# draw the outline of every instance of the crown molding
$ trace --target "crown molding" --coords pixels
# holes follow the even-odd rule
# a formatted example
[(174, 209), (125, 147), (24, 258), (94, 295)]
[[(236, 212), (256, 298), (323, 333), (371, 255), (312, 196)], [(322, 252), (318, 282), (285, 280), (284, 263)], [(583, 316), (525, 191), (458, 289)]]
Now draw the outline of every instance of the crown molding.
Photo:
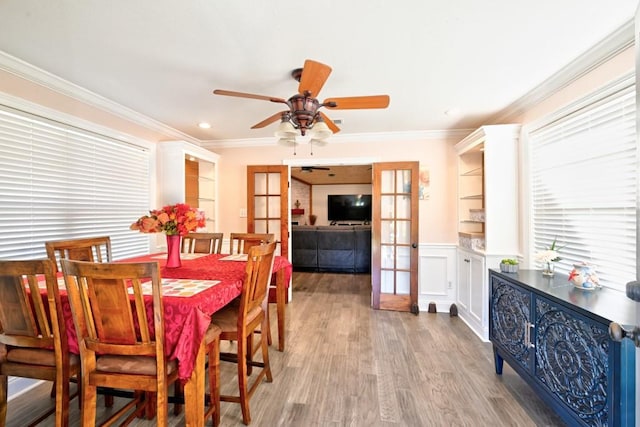
[[(454, 130), (416, 131), (388, 132), (356, 133), (330, 136), (329, 144), (346, 143), (358, 143), (387, 142), (391, 141), (396, 142), (416, 141), (417, 140), (424, 141), (435, 140), (439, 141), (446, 140), (457, 141), (462, 139), (474, 130), (472, 129), (458, 129)], [(208, 149), (231, 148), (267, 146), (277, 146), (277, 138), (273, 137), (267, 138), (234, 139), (222, 140), (211, 140), (201, 141), (201, 146)], [(308, 142), (308, 138), (301, 138), (299, 143), (303, 144)]]
[(94, 107), (132, 123), (167, 136), (169, 138), (188, 141), (199, 145), (199, 140), (177, 130), (160, 122), (88, 90), (80, 86), (59, 77), (0, 50), (0, 69), (21, 78), (70, 98)]
[[(200, 140), (68, 81), (0, 50), (0, 69), (55, 92), (99, 109), (134, 124), (167, 136), (167, 139), (187, 141), (208, 149), (265, 146), (273, 146), (278, 143), (274, 137), (221, 140)], [(630, 19), (624, 25), (533, 89), (490, 118), (486, 123), (509, 123), (528, 109), (544, 100), (577, 80), (623, 51), (634, 45), (635, 34), (634, 20)], [(333, 135), (329, 143), (362, 143), (380, 141), (392, 141), (397, 142), (421, 140), (461, 140), (473, 131), (468, 129), (448, 130), (388, 132)], [(19, 102), (14, 96), (13, 103)], [(8, 94), (5, 99), (10, 98)]]
[(37, 116), (66, 125), (79, 128), (101, 135), (148, 149), (150, 148), (152, 143), (146, 140), (121, 132), (117, 131), (112, 128), (100, 125), (90, 121), (82, 119), (76, 116), (59, 111), (15, 96), (0, 92), (0, 105), (10, 109)]
[(630, 47), (634, 46), (635, 40), (635, 27), (633, 17), (615, 31), (544, 81), (536, 87), (489, 119), (486, 123), (509, 123), (532, 107), (548, 98), (555, 93), (568, 86)]

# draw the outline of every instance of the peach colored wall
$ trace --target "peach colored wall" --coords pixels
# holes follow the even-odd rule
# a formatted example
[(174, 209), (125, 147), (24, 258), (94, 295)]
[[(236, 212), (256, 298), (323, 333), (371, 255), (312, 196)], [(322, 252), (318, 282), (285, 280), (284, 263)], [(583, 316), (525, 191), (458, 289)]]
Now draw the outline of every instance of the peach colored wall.
[(246, 219), (240, 217), (240, 210), (246, 207), (246, 165), (281, 164), (287, 160), (309, 160), (309, 164), (314, 164), (315, 160), (373, 158), (379, 161), (419, 161), (421, 166), (430, 168), (430, 198), (419, 202), (420, 218), (420, 243), (435, 243), (456, 244), (457, 240), (455, 197), (456, 197), (455, 154), (453, 147), (456, 141), (438, 140), (431, 140), (344, 142), (330, 142), (327, 146), (314, 148), (314, 156), (309, 155), (307, 146), (299, 146), (295, 157), (291, 148), (283, 147), (277, 145), (241, 148), (220, 148), (212, 150), (220, 155), (219, 174), (220, 179), (219, 192), (219, 230), (226, 234), (233, 231), (246, 229)]
[(634, 72), (635, 66), (635, 52), (634, 47), (629, 47), (612, 58), (586, 75), (576, 80), (537, 105), (523, 112), (520, 116), (515, 118), (515, 122), (525, 125), (541, 118), (550, 113), (560, 109), (614, 80), (626, 74)]

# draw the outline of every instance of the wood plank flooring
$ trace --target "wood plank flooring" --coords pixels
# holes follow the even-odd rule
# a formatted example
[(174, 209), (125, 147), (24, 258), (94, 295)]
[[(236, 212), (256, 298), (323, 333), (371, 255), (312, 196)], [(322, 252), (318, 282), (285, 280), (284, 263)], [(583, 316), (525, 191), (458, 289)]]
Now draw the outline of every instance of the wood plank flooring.
[[(494, 374), (492, 348), (479, 340), (461, 320), (446, 313), (432, 314), (424, 312), (417, 316), (407, 313), (375, 311), (370, 308), (370, 275), (295, 272), (293, 276), (294, 296), (287, 308), (287, 349), (282, 353), (271, 347), (270, 356), (274, 382), (261, 384), (251, 400), (252, 426), (351, 426), (355, 427), (426, 426), (564, 426), (562, 422), (506, 364), (502, 377)], [(35, 414), (53, 403), (49, 396), (50, 384), (46, 383), (9, 402), (7, 425), (21, 427)], [(243, 426), (239, 405), (222, 402), (221, 426)], [(235, 365), (222, 362), (222, 393), (233, 393), (236, 389)], [(79, 426), (78, 403), (73, 400), (70, 426)], [(136, 420), (132, 426), (155, 426), (154, 420)], [(171, 416), (171, 426), (183, 425), (183, 416)], [(272, 330), (276, 331), (275, 310), (272, 310)], [(41, 425), (53, 425), (53, 416)], [(99, 399), (99, 417), (104, 408)]]

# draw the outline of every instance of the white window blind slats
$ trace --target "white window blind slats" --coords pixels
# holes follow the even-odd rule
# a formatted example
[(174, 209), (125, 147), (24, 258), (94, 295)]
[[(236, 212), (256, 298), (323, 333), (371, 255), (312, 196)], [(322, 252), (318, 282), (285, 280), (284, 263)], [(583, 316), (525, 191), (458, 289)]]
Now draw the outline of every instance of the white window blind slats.
[(530, 135), (530, 143), (533, 238), (533, 254), (550, 247), (555, 238), (561, 247), (558, 270), (567, 273), (573, 268), (573, 264), (583, 261), (595, 264), (602, 285), (622, 290), (627, 282), (635, 279), (636, 249), (636, 229), (637, 173), (638, 169), (635, 114), (635, 86), (630, 86), (534, 131)]
[(111, 236), (115, 259), (148, 253), (148, 236), (129, 230), (129, 225), (149, 209), (149, 155), (147, 150), (89, 132), (13, 110), (7, 107), (0, 107), (0, 259), (18, 258), (31, 259), (45, 256), (44, 241), (104, 235)]

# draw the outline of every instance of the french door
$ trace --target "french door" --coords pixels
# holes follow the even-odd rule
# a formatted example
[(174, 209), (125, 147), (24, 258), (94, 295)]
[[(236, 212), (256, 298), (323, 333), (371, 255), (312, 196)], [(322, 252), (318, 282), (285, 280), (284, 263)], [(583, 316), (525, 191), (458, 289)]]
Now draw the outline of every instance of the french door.
[(247, 166), (247, 232), (254, 233), (270, 233), (274, 234), (276, 241), (280, 243), (279, 250), (281, 256), (288, 257), (288, 167), (279, 165), (261, 165), (259, 166)]
[(418, 162), (391, 162), (389, 163), (374, 163), (373, 168), (372, 281), (372, 307), (376, 309), (418, 312), (417, 296), (418, 290), (418, 239), (419, 235), (418, 220), (418, 200), (419, 166)]

